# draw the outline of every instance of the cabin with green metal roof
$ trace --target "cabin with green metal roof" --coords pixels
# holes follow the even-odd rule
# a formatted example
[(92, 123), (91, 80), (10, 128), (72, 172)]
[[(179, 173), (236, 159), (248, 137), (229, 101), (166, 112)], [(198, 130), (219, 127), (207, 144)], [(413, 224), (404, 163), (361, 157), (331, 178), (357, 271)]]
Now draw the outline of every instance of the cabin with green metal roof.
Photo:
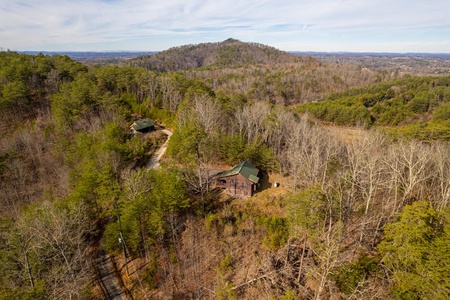
[(143, 118), (145, 119), (141, 119), (137, 120), (131, 125), (130, 126), (131, 133), (135, 135), (135, 134), (142, 133), (147, 133), (153, 131), (155, 127), (154, 128), (154, 123), (149, 119), (147, 118)]
[(250, 197), (256, 192), (260, 178), (258, 177), (259, 173), (259, 170), (248, 162), (244, 160), (243, 162), (233, 167), (229, 170), (223, 171), (219, 173), (215, 176), (215, 185), (217, 188), (221, 188), (225, 189), (228, 194), (233, 196), (237, 196)]

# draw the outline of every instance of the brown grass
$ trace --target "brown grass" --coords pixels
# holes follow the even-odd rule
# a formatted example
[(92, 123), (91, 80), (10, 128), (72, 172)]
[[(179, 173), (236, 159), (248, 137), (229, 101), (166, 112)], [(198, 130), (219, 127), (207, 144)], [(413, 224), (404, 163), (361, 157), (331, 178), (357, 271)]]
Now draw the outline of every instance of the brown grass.
[(323, 128), (329, 132), (332, 135), (337, 137), (343, 142), (349, 143), (365, 134), (366, 130), (365, 130), (361, 128), (353, 127), (331, 126), (324, 126)]

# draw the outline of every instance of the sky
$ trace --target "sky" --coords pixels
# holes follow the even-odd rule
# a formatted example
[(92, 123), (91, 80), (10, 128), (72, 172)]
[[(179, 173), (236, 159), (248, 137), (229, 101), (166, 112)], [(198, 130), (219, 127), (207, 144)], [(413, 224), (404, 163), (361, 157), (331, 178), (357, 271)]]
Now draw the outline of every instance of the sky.
[(209, 42), (219, 42), (230, 38), (269, 45), (285, 51), (362, 52), (407, 52), (450, 53), (450, 0), (239, 0), (50, 0), (0, 0), (0, 49), (19, 51), (160, 51), (176, 46)]

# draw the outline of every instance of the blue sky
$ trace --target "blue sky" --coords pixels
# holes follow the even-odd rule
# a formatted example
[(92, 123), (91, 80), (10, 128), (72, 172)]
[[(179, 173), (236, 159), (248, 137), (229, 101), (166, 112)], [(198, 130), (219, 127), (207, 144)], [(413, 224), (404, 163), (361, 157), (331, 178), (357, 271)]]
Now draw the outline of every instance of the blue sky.
[(289, 51), (421, 52), (450, 53), (450, 1), (446, 0), (281, 0), (183, 0), (0, 0), (0, 48), (18, 51), (26, 50), (49, 51), (90, 51), (123, 50), (158, 51), (181, 45), (223, 41), (229, 37), (248, 42), (257, 42)]

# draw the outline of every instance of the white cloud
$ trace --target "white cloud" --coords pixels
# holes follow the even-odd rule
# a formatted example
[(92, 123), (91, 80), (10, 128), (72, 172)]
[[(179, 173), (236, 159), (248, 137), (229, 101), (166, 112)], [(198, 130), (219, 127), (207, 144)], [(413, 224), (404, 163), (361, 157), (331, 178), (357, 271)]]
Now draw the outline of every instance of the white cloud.
[[(7, 2), (0, 2), (0, 47), (21, 50), (29, 49), (42, 50), (72, 50), (133, 49), (159, 50), (186, 42), (195, 43), (214, 40), (218, 41), (231, 37), (258, 42), (269, 42), (273, 46), (281, 45), (285, 49), (309, 50), (302, 47), (306, 44), (311, 47), (324, 47), (323, 51), (334, 50), (333, 43), (341, 43), (344, 51), (346, 45), (358, 49), (365, 45), (369, 47), (379, 45), (389, 48), (411, 47), (412, 43), (416, 43), (424, 49), (430, 49), (427, 43), (434, 43), (441, 52), (450, 52), (448, 45), (449, 35), (441, 35), (449, 32), (450, 22), (448, 15), (450, 8), (450, 2), (445, 0), (412, 1), (400, 0), (302, 0), (298, 1), (284, 0), (247, 0), (239, 1), (223, 0), (219, 1), (207, 0), (172, 0), (158, 1), (136, 0), (99, 0), (63, 1), (35, 0), (32, 4), (17, 0)], [(427, 32), (428, 36), (424, 34), (418, 34), (415, 41), (410, 41), (417, 32)], [(402, 44), (394, 47), (390, 40)], [(365, 41), (357, 44), (362, 35)]]

